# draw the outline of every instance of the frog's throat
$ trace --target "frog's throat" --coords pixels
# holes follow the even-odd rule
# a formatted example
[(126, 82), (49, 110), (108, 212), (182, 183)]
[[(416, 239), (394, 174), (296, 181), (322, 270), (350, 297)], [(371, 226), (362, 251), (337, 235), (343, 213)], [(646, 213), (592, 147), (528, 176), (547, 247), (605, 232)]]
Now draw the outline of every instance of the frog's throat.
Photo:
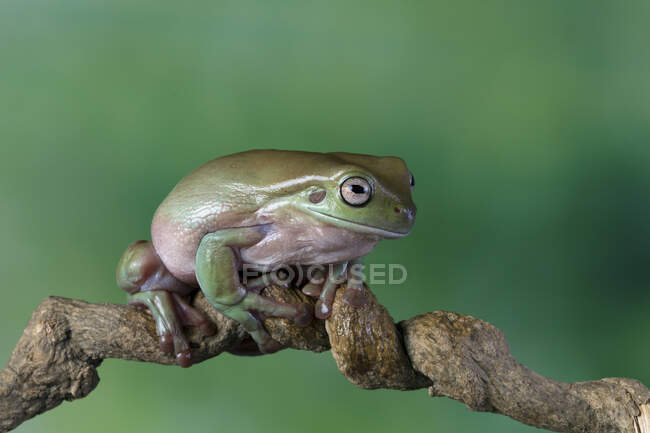
[(352, 226), (355, 231), (362, 233), (370, 234), (389, 239), (396, 238), (400, 238), (406, 236), (408, 232), (401, 233), (367, 225), (346, 219), (330, 215), (316, 210), (312, 208), (308, 208), (315, 213), (325, 221), (334, 222), (338, 225)]

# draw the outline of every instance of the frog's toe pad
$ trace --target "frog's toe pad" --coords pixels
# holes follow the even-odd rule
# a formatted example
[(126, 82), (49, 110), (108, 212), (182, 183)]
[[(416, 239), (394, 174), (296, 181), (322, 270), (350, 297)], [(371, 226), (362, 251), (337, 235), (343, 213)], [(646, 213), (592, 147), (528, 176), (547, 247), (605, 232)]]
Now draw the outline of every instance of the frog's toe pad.
[(190, 350), (189, 349), (185, 349), (176, 354), (176, 361), (178, 365), (184, 368), (187, 368), (193, 365), (193, 361)]
[(159, 345), (162, 352), (171, 355), (175, 355), (176, 363), (180, 366), (184, 368), (190, 367), (193, 363), (191, 353), (188, 347), (183, 348), (177, 346), (187, 346), (175, 340), (171, 333), (164, 333), (159, 338)]
[(174, 353), (174, 345), (173, 338), (171, 334), (172, 333), (163, 333), (159, 338), (159, 345), (160, 349), (163, 353), (172, 354)]
[(316, 318), (323, 320), (329, 318), (332, 313), (332, 307), (325, 302), (322, 301), (324, 300), (319, 299), (316, 304), (315, 313)]
[(322, 284), (320, 285), (309, 282), (302, 289), (302, 291), (305, 295), (310, 296), (316, 297), (320, 296), (320, 295), (322, 291)]
[(312, 304), (305, 302), (300, 304), (296, 306), (297, 311), (296, 315), (294, 319), (294, 324), (300, 327), (306, 327), (312, 322), (313, 318), (313, 308)]

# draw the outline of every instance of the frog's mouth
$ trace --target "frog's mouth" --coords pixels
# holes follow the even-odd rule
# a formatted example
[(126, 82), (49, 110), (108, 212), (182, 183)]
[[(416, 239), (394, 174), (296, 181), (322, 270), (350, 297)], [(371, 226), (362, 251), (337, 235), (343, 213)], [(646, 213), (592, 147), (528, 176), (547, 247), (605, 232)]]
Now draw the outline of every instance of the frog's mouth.
[(385, 238), (400, 238), (406, 236), (409, 232), (396, 232), (377, 227), (364, 224), (350, 220), (330, 215), (310, 208), (311, 211), (321, 216), (324, 220), (337, 223), (337, 225), (349, 225), (354, 226), (354, 230), (358, 232), (376, 235)]

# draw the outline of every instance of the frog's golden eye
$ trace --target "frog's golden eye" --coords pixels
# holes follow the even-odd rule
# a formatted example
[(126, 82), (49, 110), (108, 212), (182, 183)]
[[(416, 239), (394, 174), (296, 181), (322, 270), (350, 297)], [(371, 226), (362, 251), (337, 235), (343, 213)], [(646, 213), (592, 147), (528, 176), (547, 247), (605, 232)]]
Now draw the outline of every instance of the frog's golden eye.
[(340, 192), (343, 199), (347, 204), (354, 206), (361, 206), (366, 204), (370, 199), (372, 195), (372, 189), (370, 184), (366, 179), (359, 177), (349, 177), (340, 185)]

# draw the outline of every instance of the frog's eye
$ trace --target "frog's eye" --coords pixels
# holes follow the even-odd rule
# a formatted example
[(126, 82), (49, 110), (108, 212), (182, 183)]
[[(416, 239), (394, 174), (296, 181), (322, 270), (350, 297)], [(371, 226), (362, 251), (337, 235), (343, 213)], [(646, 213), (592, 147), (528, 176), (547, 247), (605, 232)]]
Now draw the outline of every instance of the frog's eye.
[(410, 186), (413, 187), (415, 186), (415, 182), (413, 174), (409, 172), (409, 178)]
[(367, 203), (370, 199), (372, 195), (372, 189), (370, 184), (366, 179), (359, 177), (350, 177), (343, 182), (340, 187), (340, 192), (343, 199), (347, 204), (354, 206), (361, 206)]

